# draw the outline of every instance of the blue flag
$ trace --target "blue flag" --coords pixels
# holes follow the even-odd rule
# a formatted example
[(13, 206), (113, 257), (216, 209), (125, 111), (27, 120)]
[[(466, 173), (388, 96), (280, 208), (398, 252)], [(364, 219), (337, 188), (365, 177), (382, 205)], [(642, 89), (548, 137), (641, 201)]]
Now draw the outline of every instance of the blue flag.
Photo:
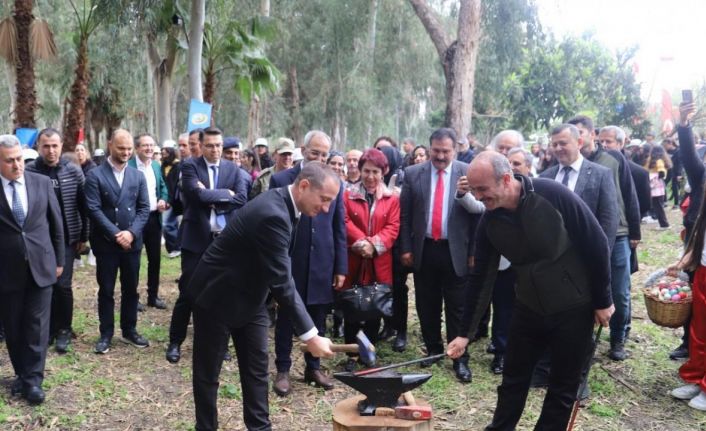
[(195, 99), (191, 99), (188, 117), (187, 132), (190, 132), (195, 129), (210, 127), (211, 123), (212, 104), (201, 102)]
[(20, 142), (20, 144), (29, 148), (33, 148), (35, 144), (38, 134), (38, 129), (34, 128), (18, 128), (15, 132), (16, 136)]

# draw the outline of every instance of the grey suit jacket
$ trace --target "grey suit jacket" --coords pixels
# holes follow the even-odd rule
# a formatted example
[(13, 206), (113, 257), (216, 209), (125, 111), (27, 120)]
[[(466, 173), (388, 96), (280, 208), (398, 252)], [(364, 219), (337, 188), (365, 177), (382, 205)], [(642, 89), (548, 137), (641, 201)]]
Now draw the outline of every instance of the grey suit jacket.
[[(616, 194), (616, 189), (611, 170), (594, 162), (584, 159), (580, 169), (574, 191), (587, 205), (598, 221), (607, 237), (611, 250), (615, 241), (618, 224), (618, 212)], [(541, 173), (540, 177), (555, 179), (561, 166), (557, 164)]]
[[(413, 252), (414, 260), (414, 270), (418, 271), (422, 265), (422, 258), (427, 222), (431, 216), (429, 212), (431, 175), (433, 167), (431, 161), (405, 168), (405, 175), (400, 198), (401, 208), (400, 249), (401, 253)], [(455, 199), (457, 182), (460, 177), (466, 175), (468, 168), (468, 164), (454, 160), (452, 164), (449, 190), (447, 190), (449, 207), (447, 226), (449, 247), (454, 269), (457, 276), (465, 276), (468, 272), (468, 258), (472, 253), (475, 231), (479, 219), (479, 215), (472, 215)]]
[(0, 292), (6, 293), (20, 290), (26, 287), (22, 280), (26, 280), (24, 274), (16, 274), (17, 269), (29, 265), (33, 280), (40, 287), (52, 286), (56, 281), (56, 268), (64, 265), (64, 238), (63, 223), (58, 202), (50, 179), (40, 174), (25, 171), (24, 175), (27, 198), (26, 218), (23, 227), (19, 226), (11, 211), (11, 204), (7, 202), (4, 193), (0, 196), (0, 273)]

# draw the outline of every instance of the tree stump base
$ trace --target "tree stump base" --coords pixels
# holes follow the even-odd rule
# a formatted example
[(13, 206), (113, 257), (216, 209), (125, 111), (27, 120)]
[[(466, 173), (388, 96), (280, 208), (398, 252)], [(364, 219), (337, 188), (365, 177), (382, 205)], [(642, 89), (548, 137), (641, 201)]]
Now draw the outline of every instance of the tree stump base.
[[(393, 412), (391, 416), (380, 415), (372, 416), (361, 416), (358, 411), (358, 402), (366, 398), (360, 395), (338, 402), (333, 409), (333, 431), (431, 431), (433, 428), (433, 420), (417, 421), (399, 419), (395, 418)], [(428, 406), (428, 403), (417, 398), (416, 403), (422, 406)], [(376, 413), (380, 414), (380, 410), (387, 410), (392, 413), (392, 410), (382, 408)]]

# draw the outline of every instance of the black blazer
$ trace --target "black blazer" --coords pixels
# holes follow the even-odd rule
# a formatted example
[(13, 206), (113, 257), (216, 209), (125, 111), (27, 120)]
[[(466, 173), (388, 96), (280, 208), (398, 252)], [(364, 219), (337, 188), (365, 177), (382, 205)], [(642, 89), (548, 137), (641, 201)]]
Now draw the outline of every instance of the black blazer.
[[(589, 208), (598, 221), (607, 237), (611, 250), (615, 240), (618, 223), (618, 211), (616, 189), (612, 171), (605, 167), (584, 159), (580, 169), (574, 191)], [(561, 166), (557, 164), (542, 172), (539, 177), (551, 179), (555, 178)]]
[[(243, 172), (230, 161), (221, 159), (219, 166), (218, 185), (211, 191), (210, 186), (208, 167), (203, 157), (187, 159), (181, 163), (181, 197), (184, 208), (183, 218), (180, 227), (181, 248), (196, 253), (203, 253), (211, 242), (210, 214), (212, 208), (216, 210), (216, 213), (225, 215), (227, 220), (232, 216), (233, 211), (243, 206), (247, 201), (247, 184)], [(206, 188), (199, 187), (198, 182), (202, 183)], [(229, 192), (234, 191), (234, 196)]]
[(24, 176), (27, 195), (27, 214), (23, 228), (17, 224), (3, 190), (0, 201), (0, 292), (5, 293), (21, 290), (26, 287), (22, 280), (27, 278), (16, 275), (16, 269), (29, 265), (35, 283), (42, 288), (56, 283), (56, 268), (64, 265), (65, 257), (63, 223), (58, 202), (50, 179), (40, 174), (25, 171)]
[(255, 319), (262, 313), (267, 296), (270, 291), (280, 305), (289, 308), (295, 332), (299, 335), (312, 329), (314, 325), (295, 287), (291, 271), (291, 262), (289, 252), (294, 219), (294, 209), (287, 187), (264, 192), (237, 211), (228, 223), (223, 233), (214, 240), (203, 255), (187, 288), (187, 292), (196, 306), (207, 312), (216, 319), (232, 327), (241, 327)]
[(110, 163), (106, 161), (96, 168), (88, 172), (85, 185), (86, 202), (90, 219), (90, 242), (92, 249), (96, 252), (125, 252), (117, 243), (114, 235), (123, 230), (127, 230), (131, 232), (134, 238), (131, 249), (126, 251), (131, 252), (140, 250), (142, 246), (142, 232), (150, 214), (148, 191), (145, 178), (142, 172), (129, 166), (125, 167), (122, 187), (120, 187), (113, 173)]

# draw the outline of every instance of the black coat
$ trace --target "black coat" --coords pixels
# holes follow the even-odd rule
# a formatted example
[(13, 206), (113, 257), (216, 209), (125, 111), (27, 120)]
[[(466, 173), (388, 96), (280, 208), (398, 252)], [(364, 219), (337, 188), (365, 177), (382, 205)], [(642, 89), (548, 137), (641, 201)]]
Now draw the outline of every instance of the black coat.
[(196, 307), (205, 311), (216, 320), (231, 327), (241, 327), (251, 322), (262, 312), (267, 297), (270, 292), (281, 306), (291, 309), (290, 314), (295, 332), (300, 335), (312, 329), (314, 325), (295, 287), (291, 272), (290, 245), (295, 218), (294, 209), (287, 187), (267, 191), (238, 210), (229, 221), (222, 234), (215, 239), (204, 253), (187, 288), (188, 293)]
[[(57, 175), (59, 182), (59, 186), (61, 197), (60, 203), (65, 230), (65, 242), (70, 245), (80, 241), (85, 242), (88, 238), (88, 216), (86, 207), (84, 187), (84, 176), (82, 171), (76, 164), (72, 163), (67, 160), (61, 159), (59, 162)], [(26, 166), (26, 171), (35, 172), (49, 177), (52, 168), (45, 163), (41, 156)]]

